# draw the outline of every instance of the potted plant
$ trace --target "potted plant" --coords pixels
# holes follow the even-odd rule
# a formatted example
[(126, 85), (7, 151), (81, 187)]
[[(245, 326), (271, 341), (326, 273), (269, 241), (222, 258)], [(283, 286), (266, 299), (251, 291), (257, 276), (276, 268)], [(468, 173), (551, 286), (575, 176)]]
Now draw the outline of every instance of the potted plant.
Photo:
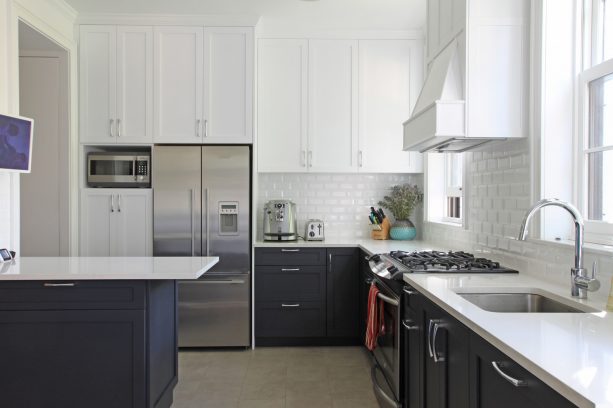
[(416, 230), (414, 225), (409, 218), (414, 210), (423, 200), (423, 194), (417, 185), (405, 184), (401, 185), (392, 186), (390, 195), (384, 196), (383, 200), (378, 202), (379, 205), (388, 209), (393, 214), (395, 221), (392, 225), (390, 231), (390, 238), (397, 240), (411, 240), (415, 238), (416, 234)]

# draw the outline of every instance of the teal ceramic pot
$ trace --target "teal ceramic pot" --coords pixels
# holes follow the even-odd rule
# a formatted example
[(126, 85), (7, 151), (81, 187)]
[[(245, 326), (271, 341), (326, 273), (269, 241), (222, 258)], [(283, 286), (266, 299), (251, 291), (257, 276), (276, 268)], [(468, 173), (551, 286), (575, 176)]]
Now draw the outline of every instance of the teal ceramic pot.
[(394, 240), (413, 240), (416, 236), (416, 229), (413, 223), (409, 220), (398, 220), (392, 224), (390, 231), (390, 237)]

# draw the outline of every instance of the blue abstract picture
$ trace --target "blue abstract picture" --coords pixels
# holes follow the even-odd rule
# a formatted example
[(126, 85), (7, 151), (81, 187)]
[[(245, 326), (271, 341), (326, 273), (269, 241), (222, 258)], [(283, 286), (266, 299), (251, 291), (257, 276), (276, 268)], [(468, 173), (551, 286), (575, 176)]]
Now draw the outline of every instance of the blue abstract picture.
[(29, 172), (30, 168), (32, 133), (33, 124), (31, 119), (1, 115), (0, 113), (0, 171), (5, 170), (23, 172)]

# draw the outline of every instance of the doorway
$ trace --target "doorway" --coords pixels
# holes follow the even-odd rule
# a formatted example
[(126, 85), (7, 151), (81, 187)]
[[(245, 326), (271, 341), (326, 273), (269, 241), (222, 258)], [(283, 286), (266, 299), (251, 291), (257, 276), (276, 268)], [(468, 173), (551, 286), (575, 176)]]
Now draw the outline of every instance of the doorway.
[(31, 173), (20, 175), (20, 244), (21, 256), (67, 256), (69, 251), (69, 78), (68, 51), (21, 20), (19, 26), (19, 85), (20, 115), (34, 119), (34, 129)]

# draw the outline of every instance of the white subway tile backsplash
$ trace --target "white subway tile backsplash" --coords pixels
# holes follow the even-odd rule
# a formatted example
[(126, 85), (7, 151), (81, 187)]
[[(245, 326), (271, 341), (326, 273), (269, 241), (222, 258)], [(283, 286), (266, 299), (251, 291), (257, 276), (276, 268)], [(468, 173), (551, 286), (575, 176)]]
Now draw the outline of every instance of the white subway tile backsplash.
[[(366, 238), (370, 236), (368, 216), (371, 206), (378, 208), (377, 202), (382, 199), (393, 185), (406, 183), (417, 184), (423, 189), (423, 175), (410, 174), (293, 174), (259, 173), (257, 183), (258, 188), (257, 217), (258, 238), (262, 237), (263, 207), (266, 201), (278, 198), (290, 198), (297, 204), (298, 233), (303, 235), (305, 222), (312, 218), (324, 219), (326, 237), (334, 239), (341, 238)], [(419, 236), (421, 236), (423, 213), (419, 207), (411, 218), (417, 227)]]

